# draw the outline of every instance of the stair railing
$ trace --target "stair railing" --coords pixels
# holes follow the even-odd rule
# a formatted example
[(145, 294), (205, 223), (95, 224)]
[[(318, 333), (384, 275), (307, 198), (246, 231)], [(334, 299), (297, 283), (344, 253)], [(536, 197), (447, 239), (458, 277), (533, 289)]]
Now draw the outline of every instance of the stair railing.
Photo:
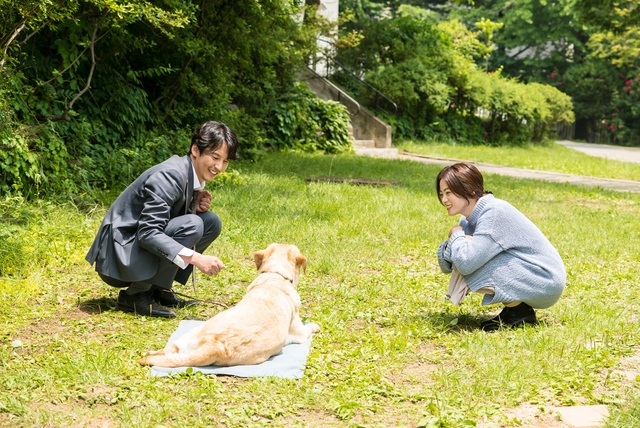
[[(338, 66), (347, 73), (347, 75), (351, 77), (359, 83), (366, 86), (369, 89), (375, 94), (374, 99), (374, 113), (377, 117), (378, 109), (390, 115), (397, 114), (398, 108), (396, 103), (376, 88), (359, 77), (341, 63), (328, 55), (324, 52), (320, 53), (331, 63)], [(383, 100), (393, 107), (393, 113), (380, 105), (379, 100)], [(329, 80), (329, 67), (325, 67), (325, 76), (322, 76)]]
[(361, 107), (360, 103), (350, 96), (342, 89), (333, 83), (328, 81), (329, 80), (319, 74), (315, 70), (308, 66), (307, 65), (307, 70), (318, 78), (325, 79), (333, 88), (337, 93), (337, 98), (335, 101), (342, 103), (343, 105), (347, 104), (342, 102), (343, 96), (348, 102), (348, 104), (355, 106), (356, 110), (353, 114), (347, 106), (347, 113), (352, 117), (357, 115), (361, 112)]

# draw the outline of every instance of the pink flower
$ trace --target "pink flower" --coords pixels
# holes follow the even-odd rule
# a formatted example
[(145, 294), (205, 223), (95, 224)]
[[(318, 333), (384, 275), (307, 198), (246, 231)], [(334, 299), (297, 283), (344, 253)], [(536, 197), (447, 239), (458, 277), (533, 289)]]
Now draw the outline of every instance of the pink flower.
[(554, 78), (557, 76), (557, 73), (553, 72), (551, 72), (550, 75), (553, 79)]
[(631, 85), (631, 84), (633, 81), (633, 79), (630, 79), (626, 81), (625, 84), (627, 86)]
[(629, 87), (628, 85), (625, 89), (626, 92), (629, 93), (631, 89), (630, 85)]

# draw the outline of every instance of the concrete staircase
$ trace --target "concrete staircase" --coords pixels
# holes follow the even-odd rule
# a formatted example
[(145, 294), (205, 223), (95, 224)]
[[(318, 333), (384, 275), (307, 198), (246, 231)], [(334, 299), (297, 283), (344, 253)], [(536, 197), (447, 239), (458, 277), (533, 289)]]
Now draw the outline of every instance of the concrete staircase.
[(380, 157), (388, 157), (390, 158), (398, 156), (398, 149), (390, 147), (375, 147), (375, 140), (354, 140), (353, 144), (355, 152), (360, 155), (366, 155)]
[(346, 106), (351, 117), (352, 127), (352, 133), (354, 141), (354, 150), (359, 154), (375, 156), (388, 157), (394, 156), (398, 154), (397, 149), (391, 148), (392, 137), (391, 136), (391, 126), (380, 119), (335, 85), (316, 73), (307, 67), (300, 75), (301, 80), (305, 81), (310, 89), (321, 99), (337, 101)]

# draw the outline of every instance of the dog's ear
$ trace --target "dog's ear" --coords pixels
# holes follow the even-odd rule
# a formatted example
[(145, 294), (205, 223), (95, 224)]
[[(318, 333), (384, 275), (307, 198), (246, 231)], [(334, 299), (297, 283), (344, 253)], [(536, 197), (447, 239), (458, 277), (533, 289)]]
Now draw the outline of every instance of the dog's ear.
[(261, 264), (262, 265), (265, 254), (265, 250), (259, 250), (261, 251), (256, 251), (254, 254), (254, 260), (257, 269), (260, 269)]
[(305, 274), (306, 274), (307, 266), (307, 259), (303, 254), (302, 256), (301, 254), (296, 256), (296, 266), (300, 266), (302, 267)]

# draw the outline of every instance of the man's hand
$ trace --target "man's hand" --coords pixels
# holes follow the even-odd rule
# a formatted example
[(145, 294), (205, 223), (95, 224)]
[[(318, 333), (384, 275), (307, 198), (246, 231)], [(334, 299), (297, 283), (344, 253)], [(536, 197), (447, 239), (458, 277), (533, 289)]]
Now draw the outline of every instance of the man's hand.
[(216, 257), (212, 256), (204, 255), (196, 252), (191, 257), (189, 261), (184, 260), (196, 267), (202, 272), (209, 276), (216, 275), (223, 269), (226, 267), (221, 260)]
[(200, 213), (209, 211), (212, 199), (212, 195), (209, 191), (205, 190), (200, 190), (197, 195), (196, 206), (196, 212)]

